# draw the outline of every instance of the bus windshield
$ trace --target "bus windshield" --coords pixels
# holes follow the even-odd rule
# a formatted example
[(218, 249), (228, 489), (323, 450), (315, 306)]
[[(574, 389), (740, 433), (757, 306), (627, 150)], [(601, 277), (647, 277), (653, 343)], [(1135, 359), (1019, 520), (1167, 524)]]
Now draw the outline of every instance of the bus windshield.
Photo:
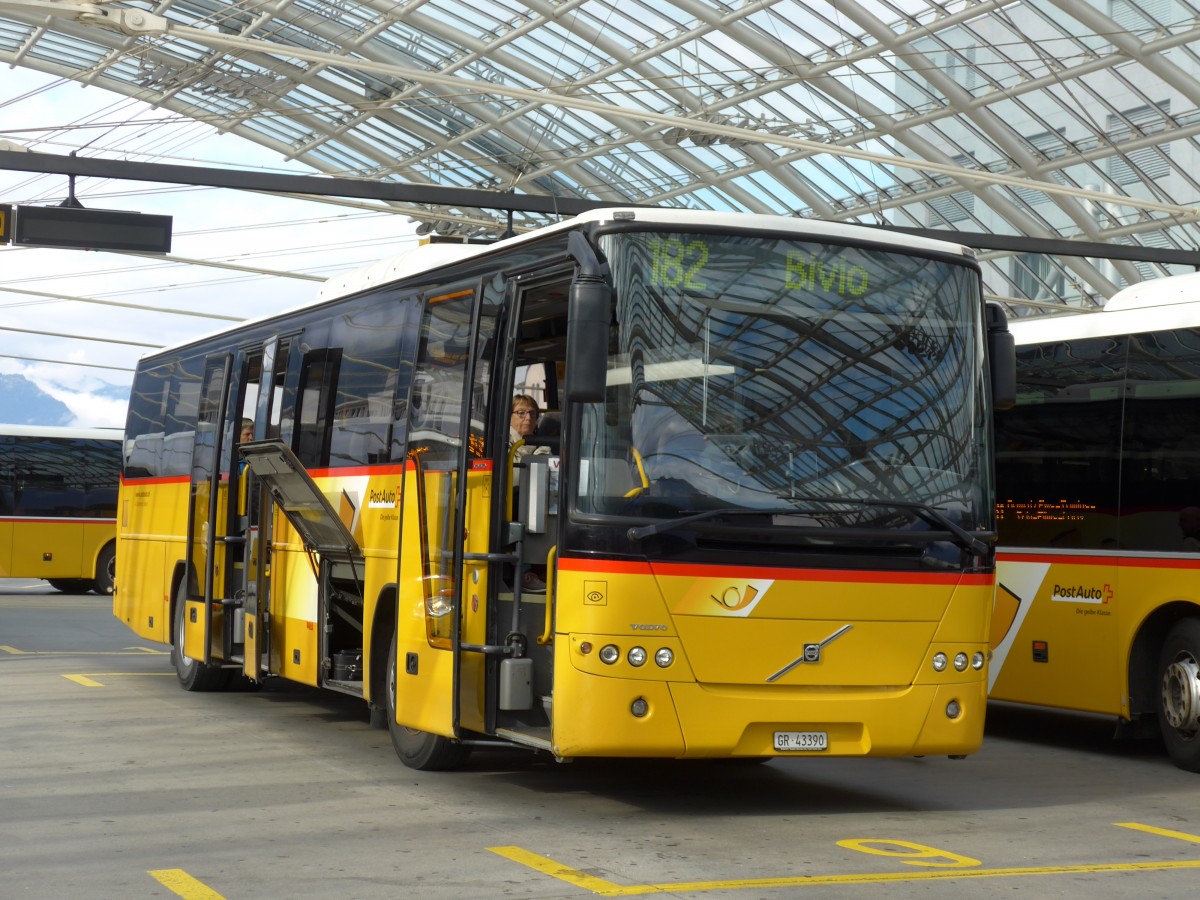
[(933, 513), (963, 529), (990, 528), (988, 442), (978, 275), (969, 264), (848, 244), (816, 243), (776, 236), (641, 232), (610, 234), (605, 240), (617, 301), (609, 348), (606, 401), (586, 406), (580, 435), (577, 508), (584, 513), (657, 520), (682, 518), (718, 509), (731, 513), (702, 516), (706, 527), (736, 528), (754, 519), (753, 511), (790, 518), (785, 524), (822, 528), (929, 529)]

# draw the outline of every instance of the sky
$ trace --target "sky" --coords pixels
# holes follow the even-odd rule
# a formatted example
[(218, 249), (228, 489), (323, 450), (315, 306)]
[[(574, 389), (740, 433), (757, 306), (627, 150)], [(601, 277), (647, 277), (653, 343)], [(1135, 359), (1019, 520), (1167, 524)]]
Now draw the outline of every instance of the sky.
[[(173, 216), (172, 251), (165, 259), (118, 253), (0, 246), (0, 374), (21, 374), (71, 409), (78, 427), (123, 427), (133, 367), (142, 354), (235, 324), (219, 317), (252, 318), (311, 302), (323, 280), (412, 247), (417, 241), (412, 222), (404, 215), (349, 205), (221, 189), (77, 178), (73, 194), (83, 206)], [(316, 174), (310, 168), (284, 160), (278, 153), (113, 93), (20, 68), (6, 69), (0, 79), (0, 139), (42, 153), (92, 155), (180, 165), (206, 165), (290, 174)], [(0, 170), (0, 203), (57, 206), (70, 194), (68, 177)], [(274, 274), (254, 274), (190, 261), (250, 267)]]

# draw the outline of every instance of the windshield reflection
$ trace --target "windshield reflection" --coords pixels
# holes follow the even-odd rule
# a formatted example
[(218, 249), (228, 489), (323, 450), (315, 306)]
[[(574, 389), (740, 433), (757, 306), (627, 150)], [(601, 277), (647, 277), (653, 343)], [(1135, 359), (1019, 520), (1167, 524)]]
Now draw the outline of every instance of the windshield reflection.
[(678, 517), (719, 508), (772, 511), (795, 507), (813, 526), (919, 527), (914, 511), (850, 501), (893, 500), (930, 505), (966, 528), (984, 527), (989, 513), (982, 501), (988, 476), (977, 283), (971, 268), (939, 260), (854, 247), (735, 236), (646, 234), (612, 235), (608, 252), (618, 297), (606, 402), (586, 407), (580, 450), (579, 508), (585, 512), (644, 517)]

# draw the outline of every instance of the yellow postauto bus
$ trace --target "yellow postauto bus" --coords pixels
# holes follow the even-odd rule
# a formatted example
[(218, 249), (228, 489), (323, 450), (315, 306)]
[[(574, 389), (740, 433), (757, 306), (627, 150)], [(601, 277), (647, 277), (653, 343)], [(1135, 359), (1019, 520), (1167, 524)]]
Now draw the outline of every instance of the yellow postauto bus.
[(0, 425), (0, 578), (43, 578), (60, 591), (75, 593), (90, 591), (108, 595), (113, 590), (115, 566), (115, 515), (121, 463), (121, 434), (115, 429)]
[(1017, 405), (997, 415), (997, 469), (1001, 544), (990, 696), (995, 699), (1115, 716), (1124, 737), (1160, 733), (1171, 758), (1181, 769), (1200, 770), (1200, 275), (1187, 275), (1144, 282), (1114, 295), (1101, 312), (1018, 320), (1011, 325), (1017, 345)]
[[(133, 381), (120, 500), (116, 615), (140, 636), (170, 645), (181, 686), (204, 691), (275, 676), (364, 698), (408, 766), (450, 769), (475, 748), (524, 748), (565, 760), (582, 756), (693, 758), (969, 754), (981, 744), (995, 563), (990, 384), (1011, 380), (1011, 341), (1000, 315), (984, 306), (974, 255), (956, 245), (801, 219), (611, 208), (487, 246), (431, 244), (324, 287), (314, 304), (144, 357)], [(518, 392), (560, 420), (558, 432), (509, 438)]]

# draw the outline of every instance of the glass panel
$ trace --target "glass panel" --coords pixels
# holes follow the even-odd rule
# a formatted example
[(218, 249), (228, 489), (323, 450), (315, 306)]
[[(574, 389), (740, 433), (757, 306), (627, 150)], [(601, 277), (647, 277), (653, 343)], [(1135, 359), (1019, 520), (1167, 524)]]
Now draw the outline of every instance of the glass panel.
[(1103, 337), (1019, 348), (1017, 356), (1017, 407), (996, 415), (998, 505), (1000, 542), (1007, 546), (1084, 548), (1095, 549), (1116, 547), (1120, 541), (1116, 518), (1119, 484), (1119, 449), (1127, 342), (1124, 337)]
[(788, 521), (815, 526), (922, 529), (930, 526), (914, 510), (886, 502), (931, 504), (966, 528), (989, 527), (992, 513), (982, 501), (988, 484), (986, 405), (983, 392), (977, 277), (969, 266), (858, 247), (800, 242), (770, 237), (650, 233), (612, 236), (608, 250), (617, 295), (606, 403), (585, 408), (578, 504), (583, 511), (652, 517), (679, 517), (718, 509), (735, 512), (804, 512)]
[(206, 579), (209, 573), (209, 544), (216, 538), (210, 525), (214, 470), (216, 462), (228, 364), (227, 358), (208, 363), (205, 385), (199, 403), (195, 442), (192, 455), (191, 470), (192, 505), (190, 526), (191, 532), (191, 575), (195, 582), (189, 585), (193, 599), (203, 599)]
[(1181, 551), (1200, 553), (1200, 497), (1194, 488), (1200, 478), (1200, 328), (1134, 336), (1129, 339), (1128, 382), (1126, 389), (1121, 492), (1120, 540), (1123, 547), (1132, 550)]

